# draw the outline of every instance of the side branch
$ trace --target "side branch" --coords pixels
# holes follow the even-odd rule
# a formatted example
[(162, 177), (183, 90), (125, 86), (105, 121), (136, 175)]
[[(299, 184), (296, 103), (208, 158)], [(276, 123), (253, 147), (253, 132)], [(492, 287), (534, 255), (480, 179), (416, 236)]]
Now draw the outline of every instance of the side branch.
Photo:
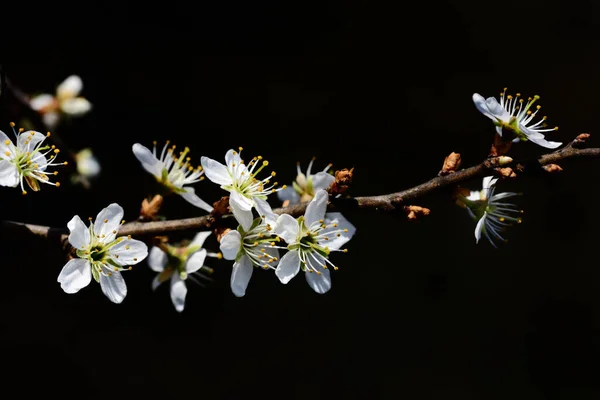
[[(391, 211), (411, 200), (417, 199), (438, 189), (458, 184), (483, 175), (493, 173), (493, 169), (498, 167), (498, 158), (488, 158), (479, 164), (444, 176), (439, 176), (419, 185), (399, 192), (383, 195), (333, 199), (329, 206), (329, 210), (366, 209), (380, 209), (386, 211)], [(118, 235), (147, 236), (178, 231), (210, 228), (212, 217), (208, 216), (165, 221), (141, 222), (131, 222), (124, 224)], [(0, 222), (0, 232), (15, 234), (21, 233), (42, 238), (56, 237), (64, 244), (68, 236), (68, 230), (9, 221)], [(534, 161), (539, 167), (572, 158), (600, 158), (600, 148), (577, 149), (577, 140), (552, 153), (546, 154)], [(277, 214), (286, 213), (296, 217), (303, 214), (309, 202), (305, 202), (272, 210)]]

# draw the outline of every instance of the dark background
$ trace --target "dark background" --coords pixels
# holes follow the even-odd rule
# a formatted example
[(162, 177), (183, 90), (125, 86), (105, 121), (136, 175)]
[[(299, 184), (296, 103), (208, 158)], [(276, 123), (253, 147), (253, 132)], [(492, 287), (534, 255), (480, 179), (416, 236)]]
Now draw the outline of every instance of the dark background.
[[(95, 282), (74, 296), (63, 293), (56, 279), (66, 259), (55, 243), (3, 236), (0, 306), (0, 350), (2, 390), (8, 397), (38, 394), (70, 398), (193, 397), (214, 399), (260, 397), (292, 398), (527, 399), (590, 399), (600, 395), (598, 380), (600, 349), (600, 275), (596, 249), (600, 219), (597, 160), (562, 162), (563, 173), (553, 175), (532, 171), (513, 182), (500, 182), (497, 189), (524, 192), (518, 203), (526, 210), (523, 223), (507, 232), (508, 243), (495, 250), (487, 243), (474, 244), (472, 219), (452, 203), (450, 192), (440, 191), (418, 202), (433, 211), (422, 223), (409, 224), (403, 214), (385, 214), (370, 210), (345, 213), (358, 229), (345, 254), (332, 257), (341, 269), (333, 274), (333, 289), (325, 295), (314, 294), (301, 275), (285, 287), (270, 273), (256, 270), (245, 297), (238, 300), (229, 290), (230, 262), (210, 259), (216, 281), (205, 289), (190, 284), (185, 312), (178, 314), (172, 306), (166, 285), (153, 294), (149, 287), (154, 274), (143, 262), (125, 275), (129, 291), (121, 306), (108, 302)], [(581, 132), (592, 133), (591, 146), (600, 146), (596, 135), (600, 81), (598, 6), (594, 1), (567, 2), (527, 1), (481, 2), (449, 0), (391, 5), (387, 2), (310, 2), (194, 4), (171, 2), (160, 5), (94, 2), (27, 6), (5, 12), (21, 24), (2, 40), (4, 67), (9, 78), (26, 93), (49, 92), (70, 73), (80, 74), (84, 81), (84, 95), (95, 105), (92, 114), (56, 129), (73, 150), (92, 146), (104, 169), (90, 191), (68, 185), (65, 171), (62, 188), (46, 187), (23, 198), (18, 189), (2, 188), (1, 218), (64, 227), (72, 215), (92, 216), (113, 201), (124, 206), (127, 221), (136, 218), (142, 198), (156, 190), (152, 177), (144, 172), (131, 152), (132, 143), (171, 140), (180, 147), (190, 145), (196, 163), (203, 154), (221, 160), (228, 148), (243, 146), (248, 157), (260, 154), (269, 159), (282, 183), (294, 180), (296, 160), (305, 165), (317, 155), (316, 167), (355, 167), (354, 195), (382, 194), (403, 189), (433, 178), (451, 150), (462, 154), (465, 167), (485, 158), (494, 132), (491, 122), (474, 108), (470, 95), (496, 96), (504, 86), (528, 96), (538, 93), (550, 124), (561, 128), (548, 139), (568, 142)], [(168, 198), (164, 210), (171, 219), (202, 214), (180, 198)], [(11, 96), (3, 96), (0, 113), (3, 132), (21, 115)], [(205, 180), (195, 190), (208, 202), (224, 194), (217, 186)], [(514, 157), (539, 155), (545, 150), (526, 142), (514, 148)], [(218, 243), (211, 237), (205, 246), (216, 251)], [(466, 186), (479, 189), (479, 178)]]

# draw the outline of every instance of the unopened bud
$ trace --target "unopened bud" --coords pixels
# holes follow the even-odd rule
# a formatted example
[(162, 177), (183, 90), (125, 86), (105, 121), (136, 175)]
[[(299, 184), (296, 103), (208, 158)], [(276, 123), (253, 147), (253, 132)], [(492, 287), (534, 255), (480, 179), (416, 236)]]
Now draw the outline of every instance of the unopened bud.
[(507, 178), (514, 178), (517, 176), (513, 169), (509, 167), (505, 167), (503, 168), (495, 168), (495, 169), (502, 177)]
[(546, 164), (548, 165), (544, 165), (542, 168), (548, 172), (553, 173), (563, 171), (563, 170), (559, 165), (555, 164)]
[(457, 171), (461, 164), (461, 157), (459, 153), (453, 152), (447, 156), (444, 161), (443, 166), (438, 175), (447, 175)]
[(428, 216), (430, 213), (430, 209), (424, 207), (412, 205), (408, 205), (410, 206), (404, 206), (403, 208), (406, 214), (409, 221), (414, 221), (423, 216)]
[(501, 166), (506, 165), (513, 162), (513, 160), (511, 157), (507, 156), (501, 156), (499, 157), (498, 158), (498, 165)]

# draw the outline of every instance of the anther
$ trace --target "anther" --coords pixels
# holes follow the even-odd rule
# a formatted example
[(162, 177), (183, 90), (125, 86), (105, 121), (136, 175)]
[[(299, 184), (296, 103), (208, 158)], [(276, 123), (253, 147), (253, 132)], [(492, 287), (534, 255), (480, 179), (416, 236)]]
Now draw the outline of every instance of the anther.
[(108, 219), (106, 219), (105, 218), (104, 223), (107, 223), (108, 221)]
[(60, 185), (60, 182), (56, 182), (55, 185), (56, 187), (60, 187), (61, 183)]
[(15, 127), (15, 123), (14, 122), (10, 122), (9, 125), (14, 128)]

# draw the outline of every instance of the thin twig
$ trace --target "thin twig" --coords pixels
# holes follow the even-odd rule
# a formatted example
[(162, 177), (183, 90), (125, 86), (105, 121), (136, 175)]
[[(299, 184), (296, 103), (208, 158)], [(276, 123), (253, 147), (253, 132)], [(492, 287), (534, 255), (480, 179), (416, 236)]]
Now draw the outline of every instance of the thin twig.
[[(424, 183), (402, 191), (384, 195), (333, 199), (328, 210), (369, 209), (378, 209), (386, 211), (392, 211), (397, 209), (408, 201), (412, 201), (441, 188), (459, 184), (477, 177), (494, 173), (493, 169), (498, 166), (498, 158), (488, 158), (481, 163), (472, 167), (458, 171), (446, 176), (438, 176)], [(199, 217), (164, 221), (142, 222), (130, 222), (123, 225), (119, 231), (119, 235), (145, 236), (154, 235), (177, 231), (205, 229), (210, 227), (210, 215)], [(13, 234), (24, 233), (41, 238), (49, 238), (54, 237), (64, 243), (68, 237), (68, 231), (63, 228), (55, 228), (9, 221), (0, 222), (0, 232)], [(552, 153), (543, 155), (532, 163), (521, 163), (521, 166), (535, 164), (541, 166), (573, 158), (600, 158), (600, 148), (577, 149), (575, 140), (563, 148)], [(287, 213), (293, 216), (298, 216), (303, 214), (309, 202), (305, 202), (272, 210), (277, 214)]]

